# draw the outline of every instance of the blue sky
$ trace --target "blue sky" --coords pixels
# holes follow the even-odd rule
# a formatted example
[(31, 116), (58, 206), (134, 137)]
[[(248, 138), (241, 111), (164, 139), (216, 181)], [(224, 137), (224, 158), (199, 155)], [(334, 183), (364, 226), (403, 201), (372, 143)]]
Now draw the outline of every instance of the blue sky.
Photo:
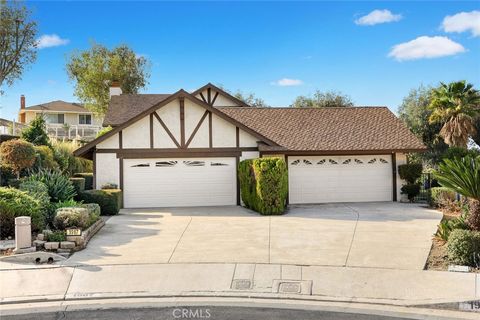
[(169, 93), (180, 89), (193, 90), (208, 82), (220, 84), (233, 91), (253, 92), (272, 106), (288, 106), (296, 96), (309, 94), (316, 90), (339, 90), (350, 95), (357, 105), (388, 105), (394, 112), (409, 90), (419, 85), (465, 79), (480, 89), (480, 18), (480, 2), (442, 1), (384, 2), (170, 2), (28, 2), (39, 25), (39, 36), (45, 35), (37, 60), (13, 86), (4, 88), (6, 93), (1, 99), (0, 117), (11, 119), (17, 116), (20, 95), (25, 93), (27, 105), (57, 100), (75, 101), (73, 94), (73, 83), (69, 82), (64, 67), (68, 54), (77, 49), (87, 49), (92, 40), (110, 47), (123, 43), (130, 45), (136, 52), (149, 58), (152, 63), (150, 83), (144, 92), (153, 93)]

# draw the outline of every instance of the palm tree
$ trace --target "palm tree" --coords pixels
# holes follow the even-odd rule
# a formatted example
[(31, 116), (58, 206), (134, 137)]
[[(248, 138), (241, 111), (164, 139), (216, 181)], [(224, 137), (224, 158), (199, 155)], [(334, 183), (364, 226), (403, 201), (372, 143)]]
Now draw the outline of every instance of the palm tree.
[(444, 123), (440, 133), (445, 142), (450, 146), (454, 146), (466, 148), (469, 137), (476, 134), (476, 130), (474, 120), (480, 113), (480, 93), (472, 87), (473, 85), (464, 81), (459, 81), (447, 84), (441, 83), (439, 87), (432, 90), (431, 97), (431, 102), (429, 106), (432, 112), (429, 118), (429, 123)]
[(446, 159), (438, 166), (438, 170), (435, 171), (435, 175), (438, 181), (441, 185), (454, 191), (470, 199), (470, 214), (467, 220), (468, 225), (471, 229), (480, 231), (480, 156), (466, 156), (462, 158)]

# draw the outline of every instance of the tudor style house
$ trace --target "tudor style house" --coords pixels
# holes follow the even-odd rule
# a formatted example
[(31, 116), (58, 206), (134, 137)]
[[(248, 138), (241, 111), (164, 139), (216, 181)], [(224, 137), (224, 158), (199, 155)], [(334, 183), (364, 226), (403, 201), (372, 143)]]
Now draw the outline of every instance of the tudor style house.
[(34, 119), (39, 116), (43, 116), (46, 122), (46, 127), (48, 135), (55, 138), (66, 139), (70, 139), (93, 140), (96, 136), (98, 132), (102, 127), (102, 119), (96, 116), (91, 112), (86, 109), (80, 104), (67, 102), (59, 100), (26, 107), (25, 104), (25, 97), (23, 94), (20, 100), (19, 123), (27, 125)]
[(104, 120), (104, 125), (112, 125), (113, 130), (78, 149), (74, 154), (94, 160), (96, 189), (107, 183), (118, 183), (123, 191), (125, 208), (146, 207), (231, 205), (241, 204), (237, 176), (237, 163), (244, 159), (271, 156), (284, 157), (288, 165), (289, 179), (289, 204), (337, 202), (381, 201), (398, 201), (402, 183), (397, 172), (398, 165), (406, 162), (406, 153), (425, 150), (424, 146), (387, 107), (294, 108), (253, 108), (213, 85), (208, 84), (192, 93), (181, 90), (173, 94), (149, 94), (127, 95), (123, 94), (112, 96), (109, 109)]

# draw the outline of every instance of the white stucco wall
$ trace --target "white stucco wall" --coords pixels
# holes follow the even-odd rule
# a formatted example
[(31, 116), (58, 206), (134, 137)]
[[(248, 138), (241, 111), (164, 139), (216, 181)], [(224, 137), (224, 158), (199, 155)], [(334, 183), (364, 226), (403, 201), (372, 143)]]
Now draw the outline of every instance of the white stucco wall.
[(407, 159), (406, 154), (401, 153), (397, 153), (396, 155), (397, 175), (396, 173), (397, 185), (397, 201), (400, 201), (402, 195), (401, 194), (401, 188), (405, 183), (405, 181), (400, 178), (398, 171), (398, 166), (407, 163)]
[[(214, 103), (215, 108), (216, 107), (227, 106), (238, 106), (238, 103), (226, 97), (221, 94), (219, 94), (216, 99)], [(214, 95), (213, 91), (212, 90), (212, 100)]]
[[(180, 107), (179, 100), (177, 99), (173, 101), (162, 107), (156, 111), (157, 113), (168, 128), (177, 141), (180, 143)], [(159, 121), (154, 117), (154, 123)]]
[(212, 116), (212, 143), (213, 147), (236, 147), (236, 126), (230, 123), (214, 114)]
[[(188, 141), (199, 122), (205, 114), (206, 109), (198, 105), (187, 99), (186, 99), (184, 104), (185, 124), (185, 142)], [(199, 129), (195, 135), (188, 148), (209, 148), (209, 133), (208, 129), (209, 123), (208, 114), (203, 121)]]
[(240, 130), (240, 132), (239, 143), (240, 147), (257, 147), (257, 141), (260, 140), (250, 134), (242, 130)]
[(122, 148), (150, 148), (150, 123), (149, 116), (146, 116), (127, 127), (122, 130)]
[(260, 158), (259, 153), (258, 151), (243, 151), (240, 158), (240, 161), (250, 159)]
[(95, 183), (97, 189), (101, 189), (102, 186), (107, 183), (114, 183), (118, 185), (120, 184), (119, 171), (119, 159), (117, 158), (115, 153), (96, 153), (95, 158), (96, 156), (96, 174), (95, 172), (96, 185)]
[(119, 138), (118, 134), (114, 134), (114, 135), (101, 142), (97, 144), (97, 149), (115, 149), (119, 148)]

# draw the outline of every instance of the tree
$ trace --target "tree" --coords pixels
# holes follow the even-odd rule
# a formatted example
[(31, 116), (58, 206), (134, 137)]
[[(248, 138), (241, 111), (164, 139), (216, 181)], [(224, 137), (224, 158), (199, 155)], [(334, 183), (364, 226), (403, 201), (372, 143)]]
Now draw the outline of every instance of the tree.
[(416, 136), (421, 139), (428, 149), (428, 151), (418, 155), (421, 159), (428, 161), (431, 160), (435, 163), (441, 160), (442, 155), (448, 148), (439, 134), (442, 125), (438, 123), (433, 124), (429, 122), (429, 118), (432, 112), (429, 108), (432, 88), (421, 85), (420, 87), (410, 90), (409, 94), (404, 99), (398, 110), (399, 117)]
[(432, 112), (429, 118), (430, 123), (441, 123), (442, 127), (440, 131), (440, 134), (449, 146), (456, 146), (466, 148), (469, 137), (476, 135), (476, 130), (474, 120), (480, 113), (480, 92), (474, 89), (472, 84), (466, 83), (466, 81), (459, 81), (447, 84), (441, 83), (439, 87), (432, 90), (430, 108)]
[(21, 5), (19, 1), (11, 1), (1, 0), (0, 5), (0, 87), (4, 84), (11, 86), (16, 79), (20, 79), (25, 68), (36, 60), (36, 50), (37, 44), (35, 39), (37, 32), (37, 27), (36, 22), (30, 20), (31, 12), (25, 6)]
[(467, 220), (469, 227), (474, 230), (480, 231), (480, 156), (473, 157), (471, 156), (467, 156), (462, 158), (445, 159), (443, 163), (439, 164), (439, 168), (434, 172), (436, 177), (441, 185), (471, 199), (469, 207), (470, 214)]
[(21, 138), (38, 146), (44, 145), (45, 146), (51, 146), (48, 136), (46, 132), (46, 126), (44, 117), (39, 116), (30, 122), (29, 126), (22, 131)]
[(66, 67), (69, 78), (75, 82), (75, 94), (87, 109), (98, 115), (103, 116), (107, 109), (110, 98), (109, 95), (109, 88), (112, 81), (119, 81), (123, 93), (132, 94), (136, 93), (148, 83), (150, 64), (145, 57), (136, 55), (133, 50), (126, 45), (121, 45), (111, 50), (101, 45), (93, 43), (91, 49), (84, 51), (77, 51), (71, 55)]
[(24, 140), (18, 139), (14, 139), (5, 142), (0, 145), (0, 150), (1, 160), (2, 164), (12, 169), (17, 175), (17, 179), (19, 179), (21, 171), (28, 168), (32, 167), (35, 161), (36, 157), (35, 149), (32, 144)]
[(290, 106), (291, 107), (300, 108), (311, 107), (315, 108), (326, 107), (353, 107), (354, 105), (350, 97), (349, 96), (338, 91), (331, 91), (321, 92), (320, 90), (316, 90), (312, 96), (298, 96)]
[(256, 97), (253, 93), (245, 94), (238, 90), (233, 96), (238, 99), (253, 107), (269, 107), (269, 106), (263, 99)]

